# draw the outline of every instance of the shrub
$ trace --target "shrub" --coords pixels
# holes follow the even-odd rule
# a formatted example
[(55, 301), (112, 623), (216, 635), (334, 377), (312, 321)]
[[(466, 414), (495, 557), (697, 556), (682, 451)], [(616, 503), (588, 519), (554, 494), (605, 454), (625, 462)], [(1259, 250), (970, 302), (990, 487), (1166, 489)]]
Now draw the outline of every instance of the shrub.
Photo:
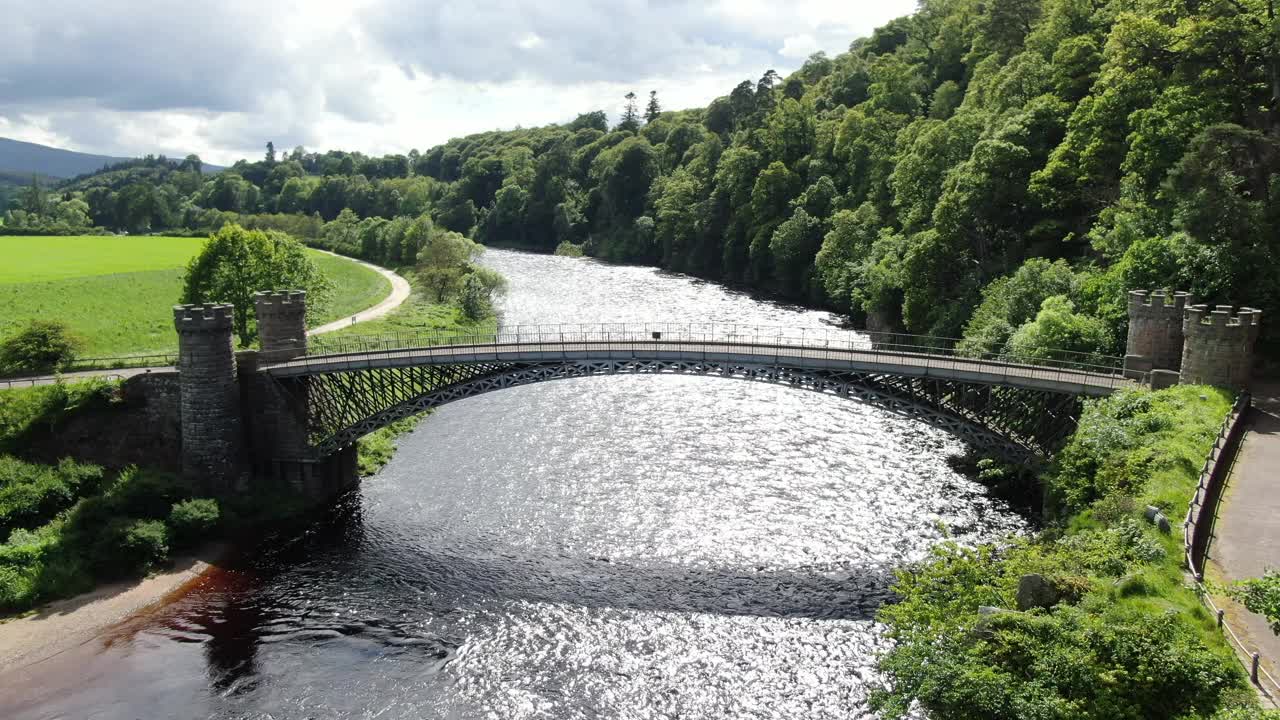
[(575, 257), (583, 257), (585, 253), (583, 244), (575, 244), (566, 240), (559, 243), (555, 249), (554, 254), (558, 256)]
[(69, 508), (82, 496), (94, 492), (103, 479), (103, 470), (97, 466), (77, 463), (67, 458), (55, 466), (26, 463), (13, 457), (0, 455), (0, 538), (7, 537), (15, 528), (33, 528), (50, 520), (58, 513)]
[(46, 372), (60, 370), (70, 365), (83, 345), (82, 341), (72, 333), (64, 323), (44, 320), (31, 320), (24, 329), (0, 343), (0, 372), (15, 374)]
[(91, 565), (95, 574), (103, 580), (142, 574), (168, 560), (169, 543), (167, 526), (160, 520), (147, 520), (125, 517), (115, 517), (99, 532), (90, 552)]
[(1274, 634), (1280, 635), (1280, 570), (1268, 570), (1263, 577), (1250, 579), (1236, 583), (1231, 588), (1232, 597), (1244, 604), (1250, 611), (1266, 617)]
[(191, 498), (191, 490), (173, 475), (131, 466), (123, 470), (103, 495), (109, 503), (112, 514), (140, 518), (162, 520), (168, 516), (174, 504)]
[(118, 383), (99, 379), (84, 382), (64, 383), (0, 391), (0, 452), (13, 452), (25, 446), (24, 439), (40, 429), (53, 429), (65, 417), (81, 408), (107, 404), (114, 401)]
[(173, 505), (167, 521), (172, 535), (174, 547), (188, 547), (208, 538), (216, 527), (220, 519), (220, 509), (216, 500), (204, 498), (181, 501)]

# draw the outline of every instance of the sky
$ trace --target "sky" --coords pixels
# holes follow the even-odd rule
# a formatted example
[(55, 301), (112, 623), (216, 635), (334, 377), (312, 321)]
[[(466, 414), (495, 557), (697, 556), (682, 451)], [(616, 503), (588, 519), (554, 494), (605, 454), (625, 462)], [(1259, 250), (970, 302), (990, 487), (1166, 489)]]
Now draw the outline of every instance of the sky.
[(568, 121), (580, 113), (602, 108), (615, 118), (629, 89), (646, 99), (652, 89), (667, 110), (699, 106), (772, 68), (785, 76), (818, 50), (833, 56), (886, 21), (914, 11), (915, 0), (630, 0), (588, 1), (290, 0), (0, 0), (5, 36), (0, 45), (0, 136), (88, 152), (124, 156), (195, 153), (216, 165), (261, 156), (269, 139), (277, 149), (354, 150), (376, 155), (422, 150), (463, 134)]

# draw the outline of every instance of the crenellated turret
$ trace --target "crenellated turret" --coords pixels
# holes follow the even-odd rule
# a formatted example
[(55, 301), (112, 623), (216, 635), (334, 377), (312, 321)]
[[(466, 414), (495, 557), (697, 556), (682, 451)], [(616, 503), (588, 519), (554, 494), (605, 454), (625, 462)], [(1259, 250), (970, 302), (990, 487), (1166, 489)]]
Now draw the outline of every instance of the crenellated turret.
[(232, 341), (234, 308), (228, 304), (175, 305), (174, 318), (179, 340), (179, 357), (178, 362), (180, 395), (183, 475), (213, 494), (224, 495), (235, 488), (243, 473), (245, 459), (241, 420), (241, 407), (236, 360)]
[(1219, 305), (1211, 308), (1207, 305), (1196, 305), (1185, 308), (1183, 330), (1185, 339), (1182, 359), (1181, 380), (1182, 384), (1206, 384), (1241, 389), (1248, 387), (1253, 365), (1253, 348), (1260, 330), (1261, 311), (1253, 308), (1243, 307), (1233, 313), (1233, 306)]
[(1192, 302), (1189, 292), (1175, 292), (1170, 295), (1162, 290), (1149, 291), (1135, 290), (1129, 293), (1128, 300), (1129, 326), (1126, 349), (1126, 367), (1141, 367), (1148, 371), (1153, 369), (1180, 370), (1183, 351), (1183, 309)]

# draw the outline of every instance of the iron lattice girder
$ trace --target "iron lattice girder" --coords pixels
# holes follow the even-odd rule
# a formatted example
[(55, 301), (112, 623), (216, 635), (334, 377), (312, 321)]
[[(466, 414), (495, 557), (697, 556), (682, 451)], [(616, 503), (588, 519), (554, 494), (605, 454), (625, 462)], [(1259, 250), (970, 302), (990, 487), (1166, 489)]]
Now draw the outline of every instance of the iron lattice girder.
[(296, 397), (305, 398), (308, 434), (317, 454), (325, 455), (352, 444), (359, 438), (393, 422), (460, 399), (510, 387), (560, 379), (619, 374), (691, 374), (770, 382), (854, 399), (931, 424), (957, 436), (979, 450), (1016, 462), (1043, 460), (1054, 452), (1075, 425), (1082, 403), (1075, 394), (978, 384), (957, 380), (850, 371), (801, 369), (768, 364), (740, 364), (712, 361), (615, 359), (611, 360), (570, 360), (555, 362), (475, 362), (336, 371), (277, 379)]

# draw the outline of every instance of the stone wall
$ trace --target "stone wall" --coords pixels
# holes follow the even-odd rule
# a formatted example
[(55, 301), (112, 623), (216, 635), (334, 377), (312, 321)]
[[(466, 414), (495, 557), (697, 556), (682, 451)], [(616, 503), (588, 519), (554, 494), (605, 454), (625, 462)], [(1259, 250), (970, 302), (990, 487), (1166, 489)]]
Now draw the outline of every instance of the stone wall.
[(67, 457), (113, 469), (136, 465), (177, 473), (181, 470), (181, 441), (179, 383), (178, 373), (172, 371), (147, 373), (129, 378), (123, 384), (119, 402), (106, 407), (84, 408), (74, 413), (56, 427), (41, 430), (29, 438), (22, 456), (34, 461), (52, 463)]

